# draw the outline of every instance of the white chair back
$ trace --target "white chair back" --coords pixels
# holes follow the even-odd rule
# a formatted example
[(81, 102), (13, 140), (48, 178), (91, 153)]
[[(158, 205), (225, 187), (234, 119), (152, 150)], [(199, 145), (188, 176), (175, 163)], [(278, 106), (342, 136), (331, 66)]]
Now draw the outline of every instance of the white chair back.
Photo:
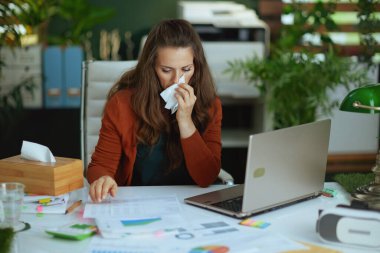
[(101, 119), (108, 92), (112, 86), (121, 76), (125, 71), (134, 67), (137, 63), (137, 61), (88, 61), (83, 63), (82, 68), (82, 77), (81, 126), (81, 156), (84, 163), (84, 168), (86, 170), (99, 137), (99, 132), (101, 125)]

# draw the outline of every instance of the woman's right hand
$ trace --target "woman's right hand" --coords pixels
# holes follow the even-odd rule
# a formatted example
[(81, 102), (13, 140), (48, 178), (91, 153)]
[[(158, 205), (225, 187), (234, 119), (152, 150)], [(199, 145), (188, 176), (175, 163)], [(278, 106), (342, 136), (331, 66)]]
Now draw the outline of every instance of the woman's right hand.
[(115, 197), (117, 190), (117, 184), (113, 178), (109, 176), (103, 176), (93, 182), (90, 186), (90, 190), (89, 193), (91, 198), (93, 202), (100, 202), (105, 199), (108, 193), (113, 197)]

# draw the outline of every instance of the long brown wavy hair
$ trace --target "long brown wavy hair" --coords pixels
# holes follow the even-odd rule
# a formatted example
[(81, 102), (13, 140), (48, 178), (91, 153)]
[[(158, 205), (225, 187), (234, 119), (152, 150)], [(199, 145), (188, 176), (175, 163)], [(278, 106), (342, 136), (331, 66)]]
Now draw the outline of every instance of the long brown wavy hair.
[(166, 149), (169, 161), (169, 171), (178, 168), (184, 160), (180, 141), (180, 137), (178, 125), (175, 114), (169, 116), (168, 111), (163, 110), (163, 101), (159, 95), (162, 90), (159, 79), (155, 71), (155, 67), (158, 49), (165, 47), (173, 47), (182, 48), (191, 47), (193, 52), (194, 73), (188, 84), (193, 87), (196, 99), (192, 114), (192, 119), (198, 131), (202, 133), (205, 129), (210, 119), (208, 111), (216, 96), (215, 86), (206, 60), (200, 38), (190, 23), (184, 20), (176, 19), (161, 21), (150, 31), (137, 64), (135, 68), (123, 74), (119, 81), (115, 83), (109, 93), (108, 98), (109, 98), (118, 91), (127, 88), (133, 88), (134, 92), (131, 101), (131, 106), (137, 117), (137, 127), (136, 132), (138, 142), (151, 146), (157, 143), (161, 133), (168, 135)]

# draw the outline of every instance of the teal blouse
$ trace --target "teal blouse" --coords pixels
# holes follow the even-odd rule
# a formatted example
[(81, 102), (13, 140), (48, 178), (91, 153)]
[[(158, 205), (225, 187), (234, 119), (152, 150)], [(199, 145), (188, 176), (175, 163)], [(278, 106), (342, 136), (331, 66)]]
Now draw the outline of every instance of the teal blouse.
[(138, 144), (137, 149), (137, 153), (135, 162), (133, 170), (132, 185), (137, 186), (169, 185), (182, 185), (195, 184), (195, 183), (190, 176), (186, 167), (184, 163), (178, 168), (169, 172), (167, 170), (168, 162), (168, 158), (165, 151), (167, 136), (165, 135), (161, 135), (156, 145), (150, 146), (143, 144)]

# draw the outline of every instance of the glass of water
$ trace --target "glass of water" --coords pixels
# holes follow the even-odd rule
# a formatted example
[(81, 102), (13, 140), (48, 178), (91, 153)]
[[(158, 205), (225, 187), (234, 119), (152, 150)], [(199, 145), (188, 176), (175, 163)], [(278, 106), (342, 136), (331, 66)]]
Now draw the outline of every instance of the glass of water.
[(24, 194), (24, 190), (25, 186), (23, 184), (14, 182), (6, 182), (4, 183), (0, 183), (0, 227), (4, 228), (9, 227), (13, 228), (14, 231), (18, 231), (23, 229), (25, 225), (19, 221), (22, 207)]

